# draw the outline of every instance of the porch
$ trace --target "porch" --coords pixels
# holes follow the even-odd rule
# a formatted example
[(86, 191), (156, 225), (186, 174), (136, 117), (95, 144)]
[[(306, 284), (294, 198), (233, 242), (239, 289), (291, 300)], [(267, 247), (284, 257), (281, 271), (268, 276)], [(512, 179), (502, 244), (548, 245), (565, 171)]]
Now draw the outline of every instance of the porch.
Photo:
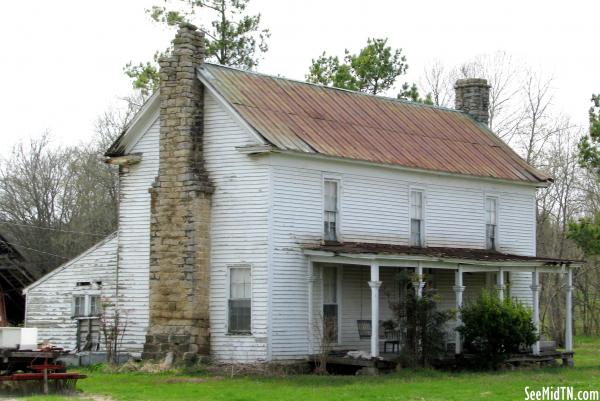
[[(463, 303), (478, 296), (483, 288), (498, 291), (499, 297), (515, 297), (532, 309), (534, 323), (539, 329), (539, 273), (553, 273), (563, 275), (566, 283), (565, 355), (572, 364), (572, 268), (580, 262), (513, 255), (475, 249), (445, 248), (419, 248), (395, 245), (348, 243), (310, 247), (304, 250), (308, 260), (307, 272), (308, 298), (308, 355), (315, 355), (322, 351), (323, 321), (335, 321), (335, 339), (331, 347), (337, 358), (346, 350), (363, 351), (364, 359), (380, 359), (384, 350), (394, 352), (385, 354), (386, 360), (393, 360), (399, 349), (399, 335), (386, 330), (386, 322), (394, 319), (393, 304), (403, 297), (407, 287), (399, 278), (410, 279), (417, 297), (421, 296), (426, 285), (431, 286), (437, 294), (437, 304), (440, 309), (459, 310)], [(448, 355), (452, 357), (463, 354), (463, 346), (459, 333), (454, 329), (461, 324), (458, 312), (455, 320), (448, 324), (446, 343)], [(551, 357), (537, 342), (532, 348), (530, 356), (534, 359)], [(563, 354), (557, 355), (553, 354), (555, 358), (562, 358)]]

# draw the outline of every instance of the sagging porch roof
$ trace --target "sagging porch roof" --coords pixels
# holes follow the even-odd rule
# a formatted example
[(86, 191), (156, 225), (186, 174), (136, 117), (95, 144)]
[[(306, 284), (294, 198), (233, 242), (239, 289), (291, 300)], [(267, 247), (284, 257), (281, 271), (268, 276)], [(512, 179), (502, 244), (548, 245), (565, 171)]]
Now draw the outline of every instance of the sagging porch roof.
[(415, 247), (403, 245), (374, 243), (347, 242), (304, 246), (304, 254), (318, 256), (335, 256), (358, 257), (373, 259), (408, 259), (488, 265), (522, 265), (556, 267), (574, 267), (580, 265), (584, 262), (577, 260), (557, 259), (509, 254), (484, 249), (466, 248), (431, 247)]

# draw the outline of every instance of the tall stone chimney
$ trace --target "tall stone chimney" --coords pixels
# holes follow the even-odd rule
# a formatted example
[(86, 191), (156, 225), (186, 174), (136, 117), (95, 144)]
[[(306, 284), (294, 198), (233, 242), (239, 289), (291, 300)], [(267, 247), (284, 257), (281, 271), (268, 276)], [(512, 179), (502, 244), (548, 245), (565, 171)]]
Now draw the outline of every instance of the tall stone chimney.
[(461, 79), (457, 80), (454, 87), (455, 89), (455, 108), (465, 112), (472, 116), (477, 121), (486, 125), (489, 123), (489, 86), (486, 79), (474, 78), (467, 79)]
[(174, 40), (172, 54), (159, 60), (160, 70), (160, 161), (159, 172), (151, 191), (149, 314), (150, 320), (143, 355), (143, 359), (162, 359), (171, 351), (177, 361), (193, 362), (198, 355), (209, 355), (209, 285), (210, 219), (212, 186), (204, 166), (203, 151), (203, 87), (196, 75), (196, 69), (204, 62), (204, 36), (192, 24), (182, 24)]

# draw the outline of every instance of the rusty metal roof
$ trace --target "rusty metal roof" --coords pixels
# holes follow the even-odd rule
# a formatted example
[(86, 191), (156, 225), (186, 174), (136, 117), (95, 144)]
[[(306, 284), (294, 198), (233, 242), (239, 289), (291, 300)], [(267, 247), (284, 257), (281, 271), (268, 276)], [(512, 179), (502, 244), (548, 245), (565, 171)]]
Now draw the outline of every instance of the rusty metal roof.
[(502, 253), (483, 249), (463, 248), (429, 247), (414, 247), (403, 245), (349, 242), (307, 246), (307, 250), (330, 252), (336, 255), (344, 254), (395, 255), (409, 255), (448, 259), (480, 261), (491, 262), (536, 262), (548, 265), (555, 265), (579, 263), (582, 261), (526, 256)]
[(333, 88), (250, 72), (207, 63), (200, 70), (202, 77), (208, 81), (257, 133), (277, 149), (345, 158), (433, 171), (535, 183), (546, 182), (550, 178), (526, 163), (509, 147), (486, 127), (478, 123), (466, 114), (459, 111)]

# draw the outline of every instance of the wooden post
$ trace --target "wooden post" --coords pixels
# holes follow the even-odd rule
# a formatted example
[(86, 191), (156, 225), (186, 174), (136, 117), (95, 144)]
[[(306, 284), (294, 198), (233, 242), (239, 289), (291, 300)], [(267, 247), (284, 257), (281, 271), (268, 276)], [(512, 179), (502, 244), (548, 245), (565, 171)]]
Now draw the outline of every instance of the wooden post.
[[(530, 287), (532, 292), (533, 316), (532, 315), (533, 320), (538, 336), (541, 334), (539, 316), (539, 273), (535, 270), (532, 274), (532, 279)], [(538, 337), (538, 341), (533, 344), (532, 350), (534, 355), (539, 355), (540, 351), (540, 342)]]
[(505, 294), (504, 272), (501, 268), (500, 268), (496, 275), (497, 282), (496, 286), (498, 293), (499, 298), (502, 302), (504, 300)]
[[(48, 381), (48, 370), (49, 369), (45, 368), (43, 370), (43, 392), (46, 396), (49, 392)], [(47, 364), (47, 359), (45, 363)]]
[(572, 352), (573, 348), (572, 317), (572, 296), (573, 288), (572, 271), (570, 267), (567, 267), (566, 280), (566, 289), (565, 310), (566, 310), (565, 317), (565, 348), (566, 352)]
[[(455, 291), (456, 303), (457, 314), (456, 321), (456, 327), (460, 326), (461, 322), (460, 313), (460, 309), (463, 303), (463, 293), (465, 289), (463, 282), (463, 275), (462, 266), (458, 264), (458, 267), (455, 273), (455, 285), (452, 289)], [(462, 354), (462, 340), (459, 332), (457, 330), (455, 333), (455, 354)]]
[(413, 284), (416, 294), (417, 299), (418, 298), (422, 298), (423, 293), (423, 289), (425, 284), (423, 280), (423, 270), (421, 262), (418, 262), (418, 264), (415, 270), (416, 279), (414, 283)]
[(371, 280), (368, 282), (371, 289), (371, 357), (379, 357), (379, 289), (381, 285), (381, 281), (379, 281), (379, 264), (374, 261), (371, 265)]
[(308, 326), (308, 354), (311, 355), (314, 353), (313, 348), (314, 337), (313, 306), (313, 291), (315, 278), (314, 275), (314, 266), (312, 261), (309, 256), (308, 260), (307, 273), (307, 281), (308, 303), (308, 314), (307, 318)]

